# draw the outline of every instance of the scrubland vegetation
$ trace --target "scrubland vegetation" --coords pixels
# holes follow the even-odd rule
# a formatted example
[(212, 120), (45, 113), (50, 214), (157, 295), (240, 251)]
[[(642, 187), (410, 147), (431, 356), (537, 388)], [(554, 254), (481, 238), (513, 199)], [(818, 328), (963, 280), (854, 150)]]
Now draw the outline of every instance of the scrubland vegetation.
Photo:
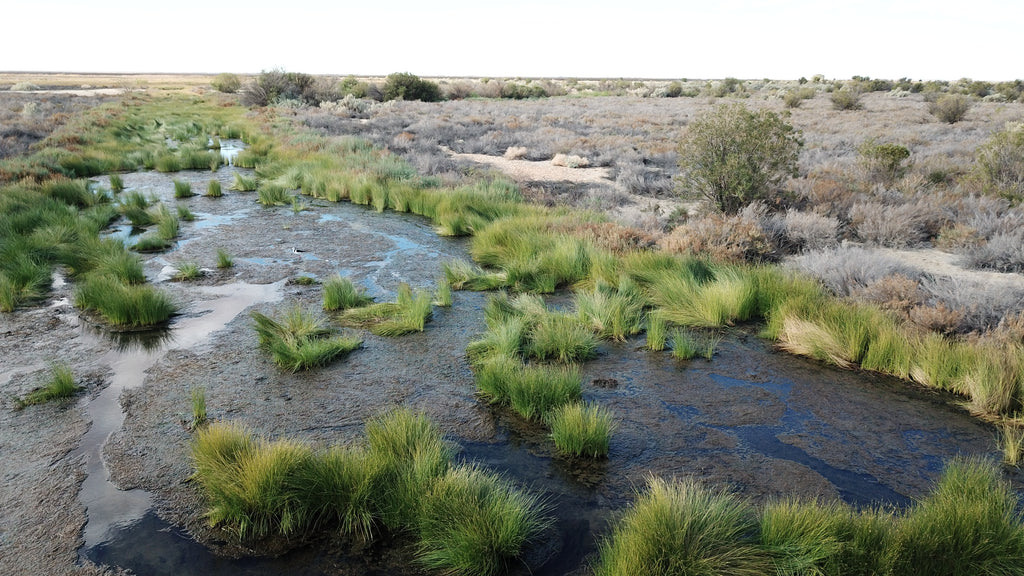
[[(716, 330), (751, 322), (782, 349), (841, 367), (874, 371), (956, 394), (970, 411), (1001, 423), (1007, 464), (1020, 462), (1024, 399), (1024, 293), (921, 271), (875, 250), (932, 247), (958, 254), (969, 267), (1024, 273), (1024, 130), (1020, 83), (827, 82), (823, 79), (793, 83), (743, 81), (599, 84), (498, 81), (431, 83), (407, 74), (390, 75), (381, 85), (349, 78), (338, 81), (273, 70), (244, 83), (219, 77), (217, 89), (263, 109), (259, 128), (236, 107), (196, 101), (129, 98), (70, 119), (23, 158), (0, 159), (0, 310), (7, 312), (43, 299), (58, 266), (76, 282), (75, 304), (119, 326), (148, 326), (168, 321), (177, 305), (144, 281), (138, 258), (121, 243), (96, 238), (117, 217), (154, 229), (133, 246), (136, 252), (165, 249), (178, 234), (178, 215), (140, 195), (98, 189), (82, 178), (137, 169), (217, 169), (220, 161), (205, 149), (211, 136), (243, 137), (248, 146), (234, 164), (255, 169), (252, 177), (236, 174), (234, 191), (254, 191), (263, 206), (296, 206), (301, 196), (423, 216), (444, 236), (469, 236), (473, 262), (448, 262), (439, 294), (402, 285), (394, 302), (374, 303), (344, 277), (323, 284), (323, 309), (333, 321), (389, 337), (423, 329), (446, 290), (494, 290), (484, 312), (487, 329), (467, 350), (481, 399), (549, 428), (556, 450), (570, 458), (614, 457), (615, 414), (584, 400), (580, 365), (595, 355), (603, 341), (625, 341), (643, 334), (652, 353), (669, 347), (679, 360), (714, 356)], [(410, 535), (424, 567), (454, 574), (499, 574), (549, 523), (537, 498), (477, 466), (455, 466), (437, 428), (419, 415), (399, 411), (366, 424), (366, 445), (318, 450), (295, 440), (264, 440), (232, 424), (199, 425), (193, 448), (197, 479), (208, 499), (210, 520), (244, 538), (299, 535), (328, 525), (365, 541), (384, 533)], [(689, 481), (654, 480), (614, 527), (593, 567), (597, 574), (799, 574), (1022, 573), (1024, 540), (1016, 497), (990, 463), (953, 462), (932, 493), (901, 514), (790, 500), (755, 506)], [(252, 313), (259, 344), (285, 370), (318, 367), (360, 346), (360, 338), (335, 336), (323, 315), (295, 307), (276, 317)], [(612, 168), (612, 181), (583, 189), (546, 183), (523, 186), (453, 159), (449, 151), (542, 160), (576, 156), (576, 164)], [(659, 204), (646, 214), (626, 218), (617, 210), (640, 196)], [(553, 310), (541, 295), (571, 289), (572, 306)], [(723, 140), (737, 147), (723, 156), (708, 155), (708, 148)], [(615, 93), (607, 98), (546, 97)], [(230, 267), (231, 256), (222, 253), (217, 266)]]

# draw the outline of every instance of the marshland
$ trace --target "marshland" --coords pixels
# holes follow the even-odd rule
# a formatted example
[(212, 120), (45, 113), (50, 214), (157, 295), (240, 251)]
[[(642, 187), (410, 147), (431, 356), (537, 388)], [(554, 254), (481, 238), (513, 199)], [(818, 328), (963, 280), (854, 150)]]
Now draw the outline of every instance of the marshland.
[[(1024, 570), (1020, 461), (1024, 453), (1024, 128), (1021, 82), (875, 80), (647, 80), (336, 78), (273, 70), (254, 76), (107, 79), (114, 90), (85, 96), (59, 90), (67, 78), (0, 76), (0, 384), (3, 388), (0, 565), (6, 573), (611, 574), (1016, 574)], [(764, 162), (721, 165), (701, 154), (722, 136)]]

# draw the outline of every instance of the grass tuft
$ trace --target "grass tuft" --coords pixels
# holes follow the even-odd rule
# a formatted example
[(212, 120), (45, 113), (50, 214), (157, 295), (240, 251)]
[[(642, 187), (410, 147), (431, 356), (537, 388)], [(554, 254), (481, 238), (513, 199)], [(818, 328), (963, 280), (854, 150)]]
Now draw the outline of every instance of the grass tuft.
[(371, 303), (373, 298), (365, 295), (365, 289), (357, 289), (349, 279), (336, 274), (323, 283), (323, 309), (329, 311), (336, 311), (362, 307)]
[(188, 198), (194, 196), (190, 183), (178, 180), (173, 180), (174, 190), (174, 198), (181, 199)]
[(258, 312), (251, 313), (261, 348), (270, 353), (275, 363), (282, 368), (296, 372), (326, 365), (336, 358), (361, 346), (362, 341), (359, 337), (332, 336), (333, 330), (325, 326), (323, 319), (296, 306), (286, 311), (280, 319), (271, 318)]
[(233, 258), (225, 249), (219, 248), (216, 254), (216, 264), (217, 268), (221, 269), (225, 269), (230, 268), (234, 266), (234, 262)]
[(570, 456), (595, 458), (608, 456), (610, 438), (616, 427), (613, 415), (611, 411), (598, 405), (575, 402), (552, 409), (545, 419), (551, 430), (551, 436), (557, 449), (562, 453)]
[(216, 180), (209, 180), (207, 187), (206, 196), (212, 198), (219, 198), (223, 196), (222, 187), (220, 182)]
[(74, 395), (80, 388), (77, 384), (72, 370), (66, 364), (58, 364), (51, 367), (49, 379), (45, 383), (22, 398), (17, 399), (15, 403), (17, 408), (21, 409), (31, 405), (40, 404), (54, 400), (68, 398)]

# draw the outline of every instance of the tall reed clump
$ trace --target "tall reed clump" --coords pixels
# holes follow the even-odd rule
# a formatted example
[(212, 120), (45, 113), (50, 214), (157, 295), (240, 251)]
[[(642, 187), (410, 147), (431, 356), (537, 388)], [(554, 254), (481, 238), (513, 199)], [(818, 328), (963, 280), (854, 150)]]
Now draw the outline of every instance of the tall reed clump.
[(418, 525), (419, 541), (417, 546), (420, 563), (429, 569), (442, 571), (446, 574), (492, 576), (505, 573), (527, 544), (545, 530), (551, 523), (544, 516), (544, 505), (537, 496), (519, 490), (509, 482), (476, 466), (469, 465), (455, 468), (435, 482), (424, 499)]
[(1001, 476), (999, 468), (991, 463), (976, 459), (957, 459), (950, 463), (931, 494), (913, 506), (899, 523), (894, 537), (892, 571), (896, 574), (1024, 574), (1024, 527), (1018, 495)]
[(745, 503), (725, 493), (709, 491), (692, 481), (670, 482), (652, 477), (645, 491), (638, 495), (632, 507), (613, 529), (609, 538), (601, 544), (595, 571), (596, 576), (678, 576), (728, 574), (736, 576), (761, 576), (772, 573), (772, 563), (751, 535), (757, 534), (753, 512)]
[(283, 186), (270, 182), (265, 182), (259, 186), (257, 191), (258, 197), (258, 202), (265, 207), (278, 206), (283, 206), (291, 203), (291, 197)]
[(575, 457), (588, 457), (595, 458), (607, 456), (610, 446), (610, 438), (616, 427), (614, 417), (611, 411), (598, 405), (575, 402), (557, 407), (551, 410), (545, 419), (551, 430), (551, 437), (560, 453)]
[(178, 180), (173, 180), (174, 190), (174, 197), (178, 199), (188, 198), (194, 196), (189, 182)]
[(327, 311), (337, 311), (366, 306), (372, 302), (373, 298), (366, 295), (364, 289), (357, 289), (349, 279), (336, 274), (323, 283), (323, 309)]
[(575, 295), (575, 304), (580, 319), (589, 324), (600, 338), (621, 341), (625, 341), (627, 337), (638, 333), (642, 330), (647, 299), (638, 285), (628, 277), (622, 277), (616, 287), (601, 280), (597, 281), (593, 290), (588, 292), (578, 291)]
[(295, 305), (284, 313), (280, 319), (271, 318), (258, 312), (252, 312), (255, 328), (261, 348), (271, 354), (274, 361), (280, 367), (294, 372), (326, 365), (336, 358), (361, 346), (362, 339), (352, 336), (332, 336), (334, 331), (326, 326), (323, 319)]
[(425, 324), (432, 316), (433, 306), (431, 292), (424, 290), (418, 290), (414, 292), (408, 284), (402, 283), (398, 286), (396, 302), (371, 304), (345, 310), (340, 317), (341, 321), (350, 325), (367, 328), (376, 335), (385, 336), (398, 336), (415, 332), (422, 332), (425, 328)]
[(275, 534), (304, 536), (318, 529), (340, 529), (343, 534), (370, 540), (379, 533), (413, 536), (419, 564), (451, 574), (497, 574), (508, 566), (550, 525), (545, 506), (537, 497), (517, 488), (511, 482), (474, 466), (450, 467), (451, 452), (438, 427), (423, 415), (402, 408), (376, 416), (366, 423), (364, 444), (318, 451), (291, 440), (266, 441), (238, 425), (215, 423), (199, 429), (192, 443), (192, 457), (196, 470), (195, 477), (207, 497), (209, 522), (226, 527), (244, 541)]
[(155, 326), (166, 322), (177, 310), (177, 306), (168, 294), (150, 285), (144, 284), (127, 284), (108, 274), (89, 274), (80, 283), (75, 293), (75, 306), (81, 309), (97, 312), (108, 322), (116, 326), (127, 327)]
[(206, 196), (212, 198), (219, 198), (223, 196), (222, 187), (220, 182), (216, 180), (209, 180), (207, 187)]
[(42, 385), (23, 397), (15, 400), (16, 408), (21, 409), (28, 406), (71, 397), (80, 389), (70, 367), (65, 364), (56, 364), (51, 367), (49, 377)]

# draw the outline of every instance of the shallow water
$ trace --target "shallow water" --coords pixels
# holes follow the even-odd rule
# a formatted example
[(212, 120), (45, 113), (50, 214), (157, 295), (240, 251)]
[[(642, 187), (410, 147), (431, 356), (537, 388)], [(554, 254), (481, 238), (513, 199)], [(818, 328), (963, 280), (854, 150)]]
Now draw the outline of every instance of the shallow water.
[[(749, 327), (726, 332), (712, 360), (676, 361), (670, 354), (644, 351), (642, 339), (601, 345), (599, 357), (584, 366), (584, 398), (612, 408), (620, 422), (607, 461), (581, 463), (556, 456), (544, 430), (501, 411), (479, 403), (463, 349), (484, 327), (482, 311), (487, 295), (457, 292), (453, 308), (437, 310), (425, 333), (390, 340), (367, 336), (365, 346), (346, 359), (307, 376), (283, 375), (257, 362), (237, 368), (259, 391), (231, 406), (231, 417), (243, 416), (260, 401), (261, 418), (275, 418), (275, 431), (299, 430), (313, 440), (328, 442), (357, 437), (364, 415), (397, 402), (431, 409), (460, 449), (457, 460), (483, 464), (543, 494), (557, 518), (555, 536), (533, 554), (532, 574), (564, 574), (582, 568), (614, 513), (627, 505), (649, 475), (693, 477), (756, 501), (783, 496), (845, 500), (851, 504), (901, 507), (927, 492), (948, 460), (960, 454), (999, 456), (992, 430), (949, 404), (950, 398), (869, 373), (835, 370), (815, 362), (777, 353)], [(89, 448), (90, 473), (81, 498), (90, 506), (84, 555), (96, 561), (135, 570), (138, 574), (278, 574), (417, 573), (388, 552), (352, 554), (331, 545), (313, 544), (276, 559), (219, 557), (155, 515), (146, 493), (116, 493), (96, 464), (104, 439), (125, 420), (116, 399), (125, 387), (136, 386), (167, 349), (196, 349), (249, 305), (280, 297), (282, 280), (301, 275), (322, 278), (340, 272), (378, 298), (390, 298), (399, 282), (431, 288), (444, 260), (467, 256), (464, 241), (438, 238), (423, 219), (351, 206), (314, 204), (304, 213), (256, 208), (252, 195), (231, 194), (220, 200), (197, 198), (191, 201), (199, 220), (182, 228), (187, 242), (149, 261), (147, 275), (184, 258), (201, 259), (216, 244), (231, 243), (240, 280), (212, 288), (187, 289), (206, 299), (171, 328), (177, 340), (139, 349), (110, 352), (115, 382), (89, 405), (95, 424), (83, 446)], [(126, 181), (162, 194), (174, 189), (166, 175), (126, 175)], [(241, 285), (258, 292), (253, 277), (276, 283), (248, 299), (228, 297)], [(316, 293), (295, 287), (293, 297), (315, 299)], [(247, 362), (258, 353), (238, 346)], [(101, 503), (109, 498), (118, 503), (101, 513)], [(565, 306), (564, 295), (552, 299)], [(196, 181), (211, 175), (194, 173)]]

